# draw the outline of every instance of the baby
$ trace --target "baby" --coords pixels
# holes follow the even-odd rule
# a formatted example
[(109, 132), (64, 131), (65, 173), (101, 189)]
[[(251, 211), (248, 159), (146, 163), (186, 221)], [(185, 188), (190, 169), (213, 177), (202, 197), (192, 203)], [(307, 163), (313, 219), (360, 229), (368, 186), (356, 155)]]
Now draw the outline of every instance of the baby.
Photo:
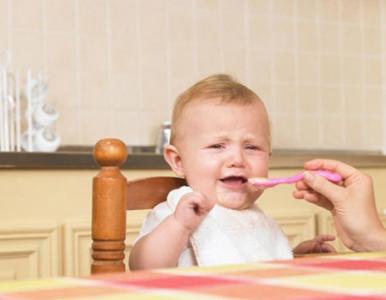
[[(217, 74), (201, 80), (183, 93), (177, 99), (173, 111), (170, 144), (164, 149), (164, 157), (174, 172), (185, 179), (189, 185), (170, 192), (166, 201), (158, 205), (150, 212), (143, 225), (139, 237), (130, 254), (130, 269), (138, 269), (251, 262), (261, 260), (288, 259), (293, 257), (288, 241), (274, 220), (264, 214), (255, 203), (264, 191), (248, 184), (248, 177), (268, 177), (268, 162), (271, 152), (269, 119), (264, 104), (254, 92), (225, 74)], [(321, 236), (313, 240), (304, 242), (296, 248), (300, 253), (315, 252), (328, 252), (334, 250), (324, 241), (334, 239), (330, 236)]]

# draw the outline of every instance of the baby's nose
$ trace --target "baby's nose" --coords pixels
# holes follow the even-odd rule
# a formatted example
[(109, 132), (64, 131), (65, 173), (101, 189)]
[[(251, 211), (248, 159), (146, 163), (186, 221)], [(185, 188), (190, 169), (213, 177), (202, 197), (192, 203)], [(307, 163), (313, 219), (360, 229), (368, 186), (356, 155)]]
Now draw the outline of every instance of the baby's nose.
[(231, 154), (229, 158), (229, 162), (228, 166), (231, 167), (243, 167), (245, 163), (245, 159), (243, 151), (240, 149), (235, 149)]

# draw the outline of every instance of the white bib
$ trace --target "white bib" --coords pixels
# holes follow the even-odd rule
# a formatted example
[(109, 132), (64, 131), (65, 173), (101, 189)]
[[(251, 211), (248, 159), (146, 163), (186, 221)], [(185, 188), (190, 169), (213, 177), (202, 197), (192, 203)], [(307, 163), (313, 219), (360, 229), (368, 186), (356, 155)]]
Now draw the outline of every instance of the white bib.
[[(253, 262), (262, 260), (289, 259), (293, 258), (293, 254), (287, 239), (281, 231), (275, 221), (267, 216), (255, 205), (248, 209), (240, 210), (229, 209), (216, 204), (203, 221), (191, 236), (190, 240), (198, 265), (202, 266), (207, 265), (212, 265)], [(169, 193), (167, 200), (167, 204), (173, 212), (182, 196), (188, 193), (192, 192), (192, 188), (184, 186)]]

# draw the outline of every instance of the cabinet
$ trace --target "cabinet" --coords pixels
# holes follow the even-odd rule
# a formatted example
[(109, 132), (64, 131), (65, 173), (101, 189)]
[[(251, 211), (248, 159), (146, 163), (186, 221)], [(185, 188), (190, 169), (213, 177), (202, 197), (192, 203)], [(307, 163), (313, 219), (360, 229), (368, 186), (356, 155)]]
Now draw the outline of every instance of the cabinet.
[[(89, 275), (91, 235), (91, 180), (97, 172), (93, 170), (0, 170), (0, 280), (13, 280), (31, 278), (51, 277), (60, 275), (71, 276)], [(294, 200), (291, 195), (293, 187), (284, 185), (277, 188), (266, 191), (258, 201), (264, 212), (276, 219), (293, 246), (320, 233), (334, 233), (334, 228), (330, 216), (320, 209), (302, 201)], [(373, 176), (379, 211), (383, 211), (386, 207), (386, 169), (379, 168), (363, 170)], [(126, 248), (128, 254), (147, 211), (129, 211), (128, 216)], [(167, 176), (173, 174), (169, 171), (151, 170), (125, 171), (126, 176), (130, 179), (151, 176)], [(272, 177), (288, 175), (298, 171), (294, 169), (277, 169), (271, 172)], [(335, 244), (339, 251), (347, 251), (337, 240)], [(386, 219), (385, 215), (380, 215), (385, 225)]]

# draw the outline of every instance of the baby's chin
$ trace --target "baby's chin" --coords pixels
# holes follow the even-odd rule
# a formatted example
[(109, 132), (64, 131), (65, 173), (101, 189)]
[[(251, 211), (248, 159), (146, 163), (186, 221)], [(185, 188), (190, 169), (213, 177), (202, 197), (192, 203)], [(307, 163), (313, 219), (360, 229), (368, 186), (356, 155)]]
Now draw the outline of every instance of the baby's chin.
[(230, 209), (240, 210), (250, 208), (256, 201), (258, 197), (252, 197), (252, 195), (242, 195), (235, 193), (223, 191), (217, 191), (217, 204)]

